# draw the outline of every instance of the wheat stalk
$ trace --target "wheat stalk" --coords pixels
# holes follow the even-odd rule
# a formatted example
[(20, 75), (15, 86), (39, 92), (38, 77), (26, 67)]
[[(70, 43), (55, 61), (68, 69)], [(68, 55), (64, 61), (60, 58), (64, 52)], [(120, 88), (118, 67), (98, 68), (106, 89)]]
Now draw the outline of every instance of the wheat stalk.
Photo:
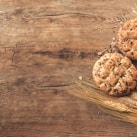
[(84, 80), (78, 81), (80, 80), (75, 80), (76, 85), (77, 89), (75, 92), (72, 91), (69, 93), (73, 94), (73, 95), (81, 98), (96, 104), (101, 107), (101, 109), (105, 112), (114, 116), (124, 121), (126, 121), (132, 123), (137, 124), (137, 98), (134, 97), (137, 97), (137, 93), (135, 92), (129, 96), (121, 97), (120, 98), (112, 97), (103, 93), (102, 91), (97, 88), (92, 80)]

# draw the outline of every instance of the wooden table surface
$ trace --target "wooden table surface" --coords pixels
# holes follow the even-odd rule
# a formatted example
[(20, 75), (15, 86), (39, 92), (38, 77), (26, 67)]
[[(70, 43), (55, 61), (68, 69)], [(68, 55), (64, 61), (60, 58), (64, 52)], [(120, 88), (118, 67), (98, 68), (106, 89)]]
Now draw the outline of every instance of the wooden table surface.
[(70, 91), (74, 92), (79, 89), (74, 88), (72, 79), (80, 76), (88, 78), (91, 78), (91, 72), (93, 64), (97, 58), (97, 52), (109, 46), (111, 39), (116, 36), (120, 23), (136, 17), (137, 9), (136, 0), (0, 0), (0, 137), (137, 137), (137, 126), (117, 120), (111, 116), (104, 113), (94, 104), (73, 96), (69, 94)]

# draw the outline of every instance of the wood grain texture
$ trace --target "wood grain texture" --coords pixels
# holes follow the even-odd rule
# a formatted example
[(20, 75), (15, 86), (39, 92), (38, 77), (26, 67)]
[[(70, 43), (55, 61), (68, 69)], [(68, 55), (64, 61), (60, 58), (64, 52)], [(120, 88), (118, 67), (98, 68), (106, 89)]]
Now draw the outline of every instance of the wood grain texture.
[(117, 31), (120, 26), (120, 21), (124, 22), (129, 19), (136, 17), (135, 12), (137, 7), (135, 0), (70, 0), (5, 0), (0, 0), (0, 81), (0, 137), (124, 137), (136, 137), (137, 126), (117, 120), (101, 112), (96, 105), (72, 96), (67, 92), (77, 90), (79, 89), (73, 87), (73, 82), (72, 77), (76, 78), (79, 76), (90, 78), (93, 64), (97, 58), (96, 52), (101, 50), (108, 46), (113, 37), (116, 35)]

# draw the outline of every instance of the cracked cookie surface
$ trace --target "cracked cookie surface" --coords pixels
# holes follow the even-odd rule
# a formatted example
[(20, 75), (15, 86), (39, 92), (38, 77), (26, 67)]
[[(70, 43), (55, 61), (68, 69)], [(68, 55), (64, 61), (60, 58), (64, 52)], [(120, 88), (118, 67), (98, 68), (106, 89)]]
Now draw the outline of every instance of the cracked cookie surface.
[(131, 20), (124, 23), (122, 27), (119, 29), (118, 33), (117, 42), (117, 46), (122, 53), (129, 58), (135, 60), (137, 60), (137, 18), (132, 20)]
[(121, 54), (117, 53), (107, 53), (104, 55), (99, 59), (97, 61), (94, 65), (93, 68), (92, 72), (93, 74), (93, 78), (97, 86), (103, 91), (112, 96), (123, 96), (128, 94), (136, 87), (137, 75), (137, 71), (135, 67), (129, 59)]

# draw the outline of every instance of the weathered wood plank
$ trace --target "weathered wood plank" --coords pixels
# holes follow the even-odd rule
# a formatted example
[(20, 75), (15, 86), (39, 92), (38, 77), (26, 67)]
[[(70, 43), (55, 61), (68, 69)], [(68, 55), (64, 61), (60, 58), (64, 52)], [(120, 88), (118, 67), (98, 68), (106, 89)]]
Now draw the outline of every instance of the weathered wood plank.
[(97, 50), (101, 50), (106, 47), (115, 35), (120, 25), (120, 21), (125, 21), (136, 16), (133, 12), (136, 8), (136, 0), (123, 0), (119, 1), (115, 0), (78, 0), (80, 1), (72, 0), (34, 0), (28, 1), (18, 0), (0, 0), (0, 81), (0, 137), (92, 137), (90, 136), (99, 137), (119, 137), (123, 136), (128, 137), (136, 137), (136, 132), (137, 128), (133, 125), (119, 121), (105, 114), (98, 109), (96, 105), (90, 103), (72, 96), (66, 92), (72, 90), (75, 92), (76, 88), (73, 87), (73, 78), (80, 76), (90, 78), (93, 64), (97, 58), (96, 54)]

